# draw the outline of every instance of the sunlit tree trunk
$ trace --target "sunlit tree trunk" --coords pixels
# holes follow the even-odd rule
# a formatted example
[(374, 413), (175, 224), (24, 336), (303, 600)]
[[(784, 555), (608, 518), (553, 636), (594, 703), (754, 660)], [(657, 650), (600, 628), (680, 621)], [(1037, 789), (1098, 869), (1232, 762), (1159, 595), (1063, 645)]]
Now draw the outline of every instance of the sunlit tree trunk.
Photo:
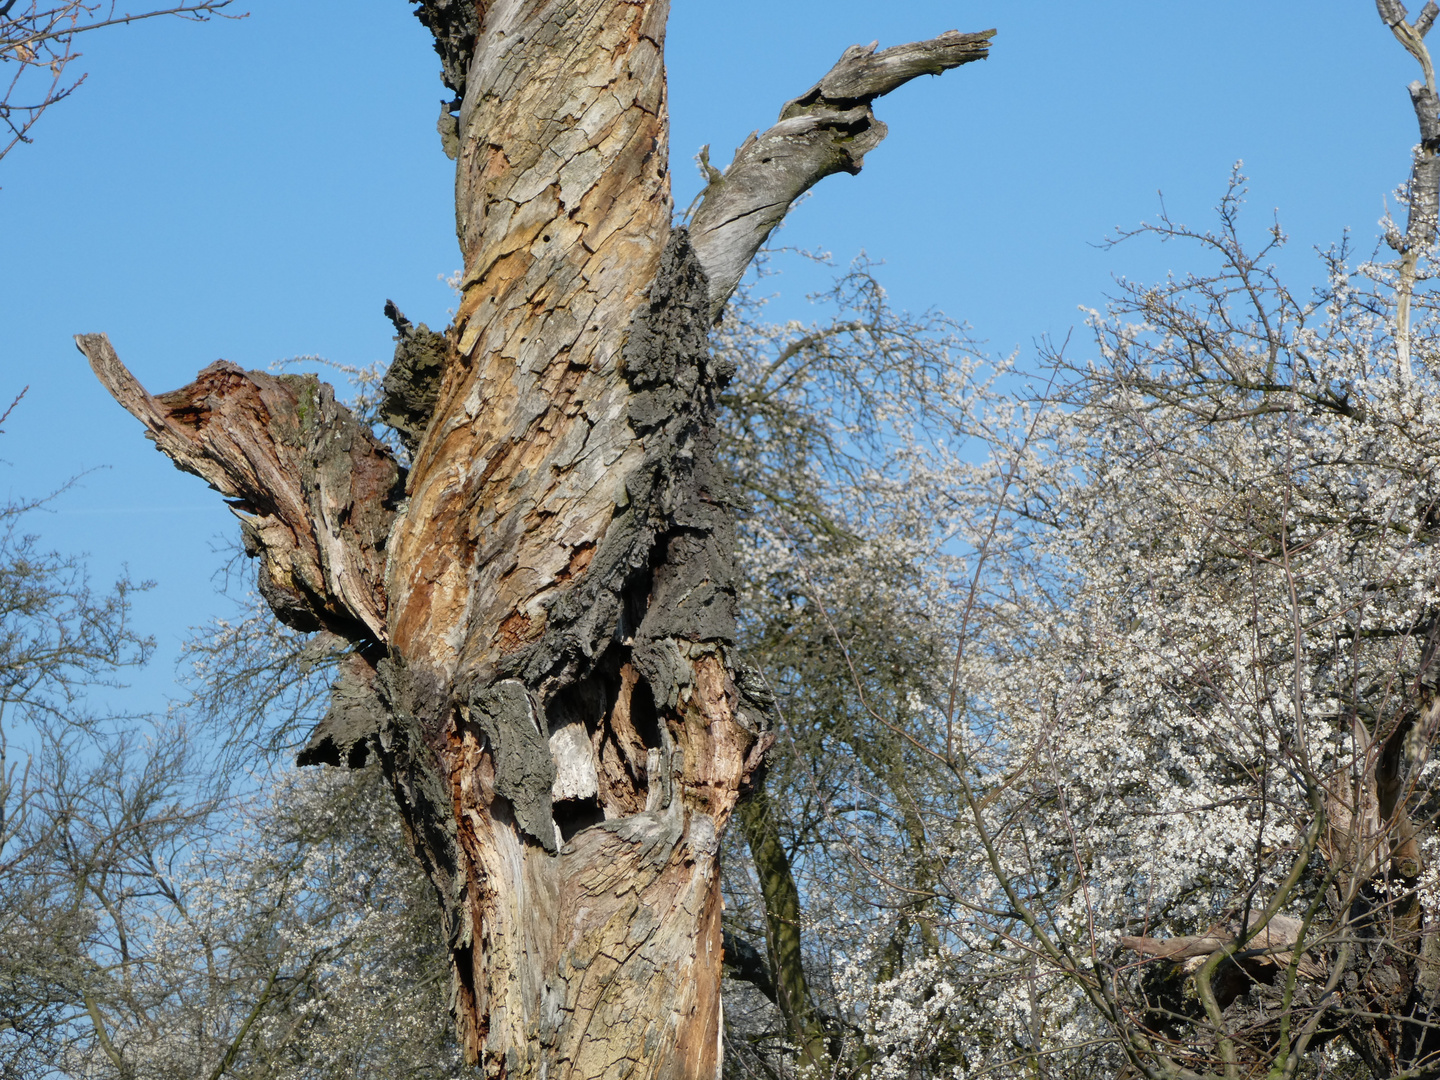
[(714, 177), (691, 231), (672, 227), (663, 51), (667, 5), (661, 0), (473, 4), (432, 0), (418, 14), (433, 31), (456, 106), (442, 115), (442, 138), (457, 160), (456, 217), (464, 264), (462, 304), (445, 336), (423, 333), (390, 308), (401, 337), (382, 412), (414, 449), (408, 474), (313, 378), (269, 376), (215, 364), (184, 390), (154, 398), (122, 367), (103, 334), (77, 339), (103, 381), (173, 459), (233, 499), (271, 607), (295, 627), (327, 630), (354, 642), (328, 713), (300, 760), (345, 765), (378, 753), (440, 900), (454, 968), (453, 1007), (465, 1054), (495, 1077), (715, 1076), (719, 1066), (722, 947), (717, 839), (768, 744), (765, 702), (731, 652), (734, 628), (733, 504), (715, 452), (712, 399), (729, 374), (708, 356), (707, 329), (757, 248), (798, 194), (833, 171), (854, 171), (884, 133), (869, 101), (911, 78), (985, 56), (989, 35), (954, 34), (882, 52), (857, 48)]

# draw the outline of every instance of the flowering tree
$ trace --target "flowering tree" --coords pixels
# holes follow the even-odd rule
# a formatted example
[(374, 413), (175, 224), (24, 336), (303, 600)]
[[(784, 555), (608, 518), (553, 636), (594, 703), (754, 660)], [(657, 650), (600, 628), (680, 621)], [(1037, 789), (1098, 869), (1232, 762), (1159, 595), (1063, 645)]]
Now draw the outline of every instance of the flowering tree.
[[(1425, 35), (1440, 9), (1430, 4), (1412, 21), (1398, 4), (1379, 4), (1383, 21), (1422, 65), (1411, 95), (1421, 127), (1401, 224), (1385, 227), (1394, 263), (1329, 252), (1317, 294), (1298, 297), (1266, 263), (1284, 238), (1277, 226), (1253, 249), (1242, 240), (1238, 176), (1212, 230), (1191, 230), (1165, 217), (1138, 233), (1194, 247), (1214, 268), (1148, 287), (1125, 283), (1108, 311), (1093, 313), (1096, 358), (1076, 364), (1063, 349), (1046, 353), (1055, 378), (1026, 406), (989, 394), (989, 418), (957, 432), (992, 440), (988, 462), (963, 454), (944, 472), (908, 469), (907, 488), (930, 514), (868, 533), (891, 550), (947, 535), (950, 572), (912, 576), (911, 657), (951, 641), (950, 660), (910, 682), (922, 723), (907, 724), (879, 687), (890, 623), (857, 624), (822, 570), (808, 576), (782, 635), (793, 649), (806, 616), (824, 624), (851, 700), (825, 706), (825, 687), (791, 685), (785, 708), (800, 717), (810, 701), (910, 753), (903, 789), (847, 754), (838, 770), (851, 785), (825, 788), (823, 755), (797, 754), (798, 789), (770, 788), (800, 906), (809, 989), (858, 1047), (826, 1064), (876, 1076), (1440, 1076), (1435, 871), (1436, 509), (1435, 377), (1440, 327), (1428, 258), (1435, 238), (1435, 98)], [(848, 912), (833, 899), (845, 864), (863, 864), (871, 883)], [(893, 810), (886, 826), (865, 831), (864, 814)], [(865, 507), (892, 505), (876, 483)], [(937, 446), (910, 459), (944, 461)], [(828, 521), (854, 520), (830, 503)]]
[(1165, 217), (1140, 233), (1197, 246), (1216, 266), (1148, 288), (1126, 283), (1108, 311), (1092, 316), (1098, 356), (1084, 365), (1051, 351), (1056, 378), (1037, 418), (1012, 412), (1010, 445), (951, 489), (980, 589), (957, 635), (952, 692), (942, 696), (924, 746), (952, 780), (923, 810), (939, 869), (929, 890), (937, 944), (887, 979), (869, 979), (862, 951), (848, 982), (875, 1035), (871, 1068), (891, 1075), (1406, 1076), (1440, 1076), (1440, 981), (1436, 971), (1434, 708), (1437, 583), (1435, 394), (1437, 307), (1425, 261), (1435, 237), (1434, 79), (1423, 38), (1440, 9), (1431, 4), (1411, 23), (1400, 5), (1380, 3), (1381, 17), (1420, 62), (1426, 79), (1410, 87), (1422, 133), (1407, 191), (1408, 223), (1386, 229), (1396, 262), (1353, 262), (1343, 248), (1325, 257), (1325, 287), (1302, 299), (1265, 262), (1284, 239), (1277, 226), (1256, 251), (1242, 243), (1238, 176), (1211, 231), (1191, 230)]
[[(736, 979), (726, 1012), (737, 1067), (786, 1071), (792, 1064), (826, 1074), (862, 1066), (866, 1054), (862, 1030), (837, 998), (836, 958), (853, 954), (856, 941), (878, 934), (885, 942), (878, 968), (892, 973), (904, 965), (914, 938), (927, 936), (925, 881), (933, 867), (927, 828), (915, 797), (937, 781), (930, 759), (913, 751), (929, 724), (925, 706), (936, 701), (958, 565), (943, 505), (959, 451), (986, 434), (980, 414), (990, 398), (979, 372), (991, 373), (962, 328), (939, 316), (911, 317), (890, 308), (879, 283), (862, 260), (843, 274), (823, 301), (829, 318), (812, 326), (767, 324), (755, 290), (747, 291), (715, 338), (715, 349), (737, 363), (736, 389), (721, 396), (722, 446), (747, 507), (740, 531), (742, 639), (777, 699), (777, 740), (763, 786), (738, 806), (739, 830), (727, 862), (727, 953)], [(874, 903), (877, 871), (911, 893), (889, 912)]]

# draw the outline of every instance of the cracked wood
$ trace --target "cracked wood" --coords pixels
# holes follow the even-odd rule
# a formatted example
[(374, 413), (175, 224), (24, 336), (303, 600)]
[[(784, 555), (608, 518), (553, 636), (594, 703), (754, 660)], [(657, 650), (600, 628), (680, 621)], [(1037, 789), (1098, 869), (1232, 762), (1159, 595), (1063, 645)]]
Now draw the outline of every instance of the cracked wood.
[(783, 107), (779, 121), (766, 131), (748, 138), (723, 174), (708, 165), (708, 147), (701, 157), (712, 176), (690, 225), (693, 243), (711, 281), (711, 315), (717, 317), (753, 258), (799, 196), (822, 179), (839, 172), (859, 173), (865, 156), (883, 140), (888, 129), (871, 111), (872, 102), (921, 74), (936, 75), (963, 64), (987, 58), (992, 30), (968, 34), (951, 31), (929, 40), (897, 46), (876, 52), (876, 45), (851, 47), (815, 86)]
[(852, 171), (884, 132), (868, 102), (914, 76), (984, 56), (988, 35), (954, 35), (882, 52), (852, 49), (811, 93), (787, 106), (780, 156), (742, 153), (696, 217), (705, 239), (672, 227), (664, 72), (665, 0), (419, 0), (417, 15), (434, 33), (446, 84), (461, 98), (442, 114), (442, 134), (456, 157), (456, 227), (464, 262), (461, 305), (444, 335), (413, 325), (387, 303), (398, 341), (382, 407), (413, 457), (398, 501), (399, 467), (316, 382), (211, 367), (187, 390), (151, 398), (97, 339), (84, 339), (103, 381), (175, 461), (237, 500), (270, 603), (284, 619), (331, 628), (357, 645), (341, 667), (331, 706), (300, 760), (350, 765), (378, 755), (437, 896), (452, 964), (452, 1007), (465, 1057), (494, 1077), (715, 1076), (720, 1064), (721, 907), (717, 840), (771, 742), (766, 691), (733, 655), (735, 617), (734, 508), (714, 429), (715, 395), (733, 373), (708, 355), (707, 325), (787, 201), (761, 231), (735, 242), (727, 205), (768, 183), (798, 192), (838, 168)]
[(399, 491), (399, 469), (389, 451), (335, 399), (331, 388), (311, 376), (281, 376), (245, 371), (223, 360), (209, 366), (188, 387), (152, 396), (120, 361), (105, 334), (83, 334), (74, 339), (99, 379), (122, 406), (146, 426), (148, 437), (183, 470), (198, 475), (228, 499), (241, 524), (248, 553), (261, 559), (260, 590), (282, 621), (301, 629), (323, 628), (344, 636), (384, 642), (387, 638), (384, 581), (387, 540)]

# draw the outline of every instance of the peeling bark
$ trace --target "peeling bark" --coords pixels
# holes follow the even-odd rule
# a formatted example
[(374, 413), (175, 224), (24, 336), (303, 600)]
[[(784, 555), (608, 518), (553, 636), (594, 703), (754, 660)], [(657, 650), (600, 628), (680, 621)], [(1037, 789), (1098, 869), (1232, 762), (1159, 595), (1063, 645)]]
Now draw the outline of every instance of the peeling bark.
[[(705, 282), (680, 231), (666, 249), (649, 298), (630, 326), (615, 392), (625, 447), (611, 461), (611, 485), (574, 486), (566, 470), (545, 467), (533, 487), (565, 506), (605, 500), (602, 513), (569, 511), (595, 531), (569, 534), (573, 545), (538, 582), (545, 595), (538, 603), (517, 590), (529, 580), (515, 568), (509, 580), (475, 575), (466, 604), (450, 608), (469, 649), (438, 655), (454, 669), (410, 667), (441, 693), (419, 712), (459, 811), (458, 852), (467, 880), (455, 908), (458, 1006), (468, 1047), (493, 1070), (573, 1069), (578, 1076), (603, 1075), (627, 1061), (654, 1061), (679, 1075), (709, 1074), (718, 1064), (719, 897), (714, 845), (750, 769), (764, 714), (729, 655), (734, 626), (733, 531), (728, 495), (708, 421), (712, 395), (726, 373), (714, 370), (704, 347)], [(540, 551), (559, 545), (549, 517), (516, 499), (517, 530)], [(655, 1025), (673, 1030), (675, 1041), (656, 1060)], [(523, 467), (481, 504), (508, 497)], [(420, 451), (422, 462), (445, 421), (437, 416)], [(582, 464), (594, 438), (569, 440)], [(590, 770), (577, 767), (576, 745), (591, 748)], [(475, 604), (505, 604), (476, 619)], [(482, 473), (488, 453), (481, 448), (471, 458)]]
[[(707, 328), (734, 281), (714, 281), (688, 230), (672, 229), (663, 59), (665, 0), (423, 0), (416, 15), (434, 32), (446, 84), (458, 94), (456, 226), (465, 266), (455, 322), (443, 335), (413, 324), (387, 302), (398, 342), (380, 410), (412, 455), (408, 472), (313, 379), (268, 376), (217, 363), (185, 390), (152, 398), (119, 363), (101, 335), (78, 339), (102, 380), (171, 458), (236, 500), (249, 550), (260, 558), (262, 590), (283, 619), (345, 635), (356, 647), (342, 664), (329, 709), (298, 760), (354, 767), (373, 753), (384, 765), (415, 850), (436, 888), (453, 968), (452, 1005), (465, 1055), (495, 1077), (715, 1076), (719, 1066), (722, 945), (717, 840), (769, 744), (769, 697), (735, 657), (734, 509), (713, 426), (716, 393), (733, 374), (708, 353)], [(786, 145), (843, 154), (836, 168), (813, 164), (800, 182), (792, 160), (743, 154), (697, 218), (726, 252), (725, 275), (744, 271), (722, 211), (772, 171), (784, 187), (849, 167), (883, 134), (867, 103), (910, 78), (983, 56), (988, 35), (951, 35), (894, 50), (852, 50), (813, 92), (787, 107)]]

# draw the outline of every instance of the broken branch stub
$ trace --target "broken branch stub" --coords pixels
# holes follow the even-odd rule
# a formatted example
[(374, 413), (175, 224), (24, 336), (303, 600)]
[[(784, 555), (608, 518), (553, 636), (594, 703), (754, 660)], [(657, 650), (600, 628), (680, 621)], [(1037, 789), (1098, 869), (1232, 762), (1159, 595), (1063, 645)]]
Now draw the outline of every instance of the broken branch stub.
[(715, 1076), (720, 1068), (722, 942), (718, 838), (771, 743), (769, 694), (735, 657), (735, 503), (719, 453), (715, 401), (734, 370), (707, 350), (708, 323), (793, 197), (833, 171), (853, 171), (884, 134), (868, 103), (911, 78), (983, 57), (990, 34), (950, 35), (893, 50), (851, 49), (817, 87), (788, 105), (777, 128), (750, 142), (700, 206), (701, 243), (673, 225), (663, 58), (666, 0), (554, 0), (481, 6), (460, 0), (419, 0), (451, 88), (462, 296), (450, 329), (434, 334), (387, 306), (399, 340), (380, 410), (413, 454), (400, 507), (397, 464), (315, 382), (214, 366), (183, 392), (153, 398), (123, 368), (100, 336), (80, 340), (102, 380), (176, 462), (241, 502), (248, 541), (266, 560), (261, 580), (282, 617), (334, 629), (361, 646), (342, 662), (330, 708), (299, 760), (351, 765), (378, 756), (436, 894), (453, 977), (451, 1001), (464, 1058), (494, 1077)]
[(396, 347), (392, 362), (383, 380), (379, 416), (380, 421), (394, 430), (409, 454), (413, 457), (434, 410), (445, 363), (449, 357), (449, 345), (445, 335), (431, 330), (423, 323), (416, 326), (401, 313), (392, 300), (387, 300), (383, 311), (396, 330)]
[(209, 366), (188, 386), (159, 396), (150, 394), (121, 362), (105, 334), (76, 335), (75, 343), (111, 396), (147, 427), (147, 437), (181, 469), (201, 477), (232, 502), (248, 554), (260, 557), (259, 590), (282, 621), (301, 630), (325, 629), (353, 640), (386, 641), (385, 547), (400, 490), (400, 469), (391, 454), (334, 396), (330, 387), (309, 376), (247, 372), (223, 360)]
[(691, 241), (710, 281), (711, 318), (717, 317), (753, 257), (785, 215), (793, 201), (824, 177), (840, 172), (859, 173), (865, 155), (882, 141), (888, 131), (872, 112), (871, 102), (921, 74), (936, 74), (987, 56), (994, 29), (976, 33), (948, 32), (930, 40), (903, 45), (876, 52), (874, 45), (848, 48), (836, 65), (809, 91), (784, 105), (778, 122), (764, 133), (750, 135), (723, 174), (713, 174), (690, 224)]

